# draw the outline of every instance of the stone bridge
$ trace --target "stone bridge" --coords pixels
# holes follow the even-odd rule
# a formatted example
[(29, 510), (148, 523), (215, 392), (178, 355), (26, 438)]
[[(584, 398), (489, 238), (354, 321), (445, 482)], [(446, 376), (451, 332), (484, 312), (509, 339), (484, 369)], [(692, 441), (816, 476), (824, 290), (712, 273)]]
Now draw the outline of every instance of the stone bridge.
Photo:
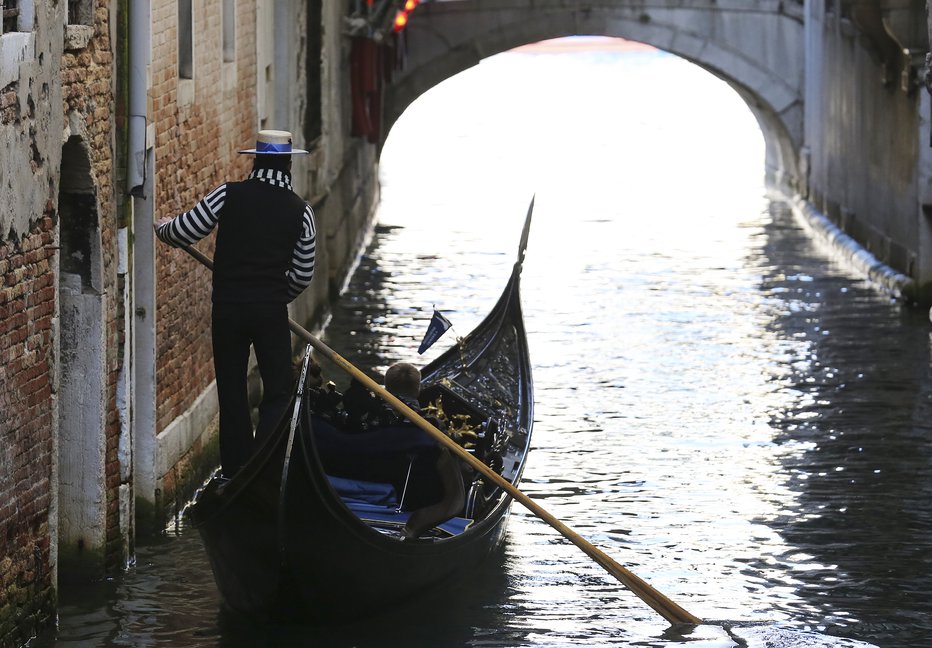
[[(386, 120), (390, 125), (414, 99), (434, 85), (492, 55), (535, 41), (574, 35), (595, 35), (617, 37), (649, 44), (693, 62), (729, 83), (744, 99), (759, 121), (766, 143), (768, 175), (781, 182), (780, 172), (797, 175), (796, 151), (802, 146), (805, 49), (803, 3), (772, 0), (624, 0), (587, 2), (560, 0), (452, 0), (430, 2), (418, 8), (407, 28), (407, 57), (404, 70), (394, 79), (386, 98)], [(606, 79), (606, 83), (624, 83), (624, 79)]]
[[(790, 199), (819, 231), (842, 245), (850, 259), (893, 293), (924, 302), (932, 301), (932, 184), (928, 128), (929, 92), (920, 91), (929, 39), (926, 0), (432, 0), (417, 7), (405, 29), (405, 62), (385, 90), (383, 135), (411, 102), (434, 85), (490, 56), (531, 42), (572, 35), (594, 35), (624, 38), (649, 44), (695, 63), (728, 83), (742, 97), (758, 120), (766, 145), (765, 173), (768, 185)], [(606, 79), (607, 83), (624, 83), (624, 79)]]

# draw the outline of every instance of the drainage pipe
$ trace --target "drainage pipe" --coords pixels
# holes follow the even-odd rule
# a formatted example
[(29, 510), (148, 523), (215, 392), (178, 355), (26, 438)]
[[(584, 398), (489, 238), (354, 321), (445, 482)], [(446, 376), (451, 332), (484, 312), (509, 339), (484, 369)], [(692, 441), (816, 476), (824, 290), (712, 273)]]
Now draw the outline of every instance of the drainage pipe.
[(144, 191), (146, 179), (146, 147), (148, 80), (148, 68), (150, 60), (150, 0), (133, 0), (129, 5), (129, 147), (127, 175), (129, 194), (145, 199)]

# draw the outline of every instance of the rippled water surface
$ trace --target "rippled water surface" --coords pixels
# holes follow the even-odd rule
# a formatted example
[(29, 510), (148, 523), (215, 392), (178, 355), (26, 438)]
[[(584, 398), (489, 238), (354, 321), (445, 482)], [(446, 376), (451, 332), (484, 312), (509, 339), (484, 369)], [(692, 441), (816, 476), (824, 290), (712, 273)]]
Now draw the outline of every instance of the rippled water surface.
[[(514, 507), (504, 550), (474, 579), (440, 600), (415, 601), (400, 611), (342, 628), (254, 627), (224, 616), (196, 531), (181, 525), (158, 544), (139, 548), (137, 565), (122, 579), (64, 601), (56, 646), (422, 645), (427, 646), (851, 646), (916, 647), (932, 645), (932, 514), (930, 325), (926, 313), (899, 305), (832, 260), (784, 207), (763, 197), (763, 141), (753, 116), (726, 85), (676, 57), (645, 50), (551, 54), (527, 52), (502, 54), (432, 90), (409, 109), (395, 127), (383, 154), (383, 202), (376, 231), (326, 334), (330, 345), (365, 368), (380, 372), (397, 359), (425, 363), (474, 326), (491, 307), (508, 277), (529, 200), (537, 194), (522, 289), (535, 380), (536, 410), (533, 450), (521, 488), (549, 511), (691, 612), (709, 621), (691, 632), (677, 632), (594, 563), (521, 507)], [(423, 358), (415, 353), (434, 305), (455, 325)]]

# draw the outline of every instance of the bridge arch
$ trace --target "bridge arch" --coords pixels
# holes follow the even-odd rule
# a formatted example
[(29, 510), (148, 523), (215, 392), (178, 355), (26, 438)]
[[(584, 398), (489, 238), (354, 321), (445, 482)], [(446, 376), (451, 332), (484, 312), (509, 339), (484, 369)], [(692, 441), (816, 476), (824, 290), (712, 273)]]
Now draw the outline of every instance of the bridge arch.
[(806, 170), (800, 170), (798, 154), (803, 142), (803, 112), (805, 37), (801, 2), (750, 0), (730, 9), (710, 0), (665, 3), (648, 9), (641, 0), (591, 2), (582, 7), (575, 2), (571, 7), (558, 0), (528, 0), (494, 4), (480, 0), (457, 0), (427, 3), (418, 8), (406, 30), (406, 65), (386, 89), (384, 134), (411, 103), (430, 88), (490, 56), (533, 42), (574, 35), (608, 36), (642, 42), (684, 58), (727, 82), (744, 100), (759, 122), (765, 142), (767, 179), (770, 184), (788, 190), (795, 189)]

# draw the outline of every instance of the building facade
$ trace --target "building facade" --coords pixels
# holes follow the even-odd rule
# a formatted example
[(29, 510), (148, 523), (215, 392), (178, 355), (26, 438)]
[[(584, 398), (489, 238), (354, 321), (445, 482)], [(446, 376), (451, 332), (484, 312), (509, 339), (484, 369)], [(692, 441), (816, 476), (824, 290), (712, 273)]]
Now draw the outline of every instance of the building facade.
[(132, 525), (129, 481), (119, 468), (119, 452), (127, 433), (118, 403), (124, 380), (126, 289), (119, 242), (127, 237), (114, 171), (117, 163), (113, 25), (107, 3), (91, 1), (62, 3), (5, 0), (0, 47), (0, 267), (4, 273), (0, 298), (0, 434), (0, 538), (4, 542), (0, 570), (0, 637), (21, 636), (42, 623), (53, 611), (60, 564), (76, 566), (67, 574), (79, 577), (125, 560), (131, 536), (120, 531)]
[[(313, 0), (0, 0), (3, 18), (0, 34), (0, 459), (0, 645), (19, 645), (53, 622), (58, 587), (120, 571), (132, 557), (136, 535), (160, 532), (217, 464), (216, 403), (210, 341), (210, 274), (185, 252), (155, 242), (152, 222), (187, 210), (220, 182), (244, 178), (252, 160), (236, 151), (251, 147), (260, 128), (290, 130), (310, 155), (295, 159), (294, 186), (314, 207), (318, 230), (317, 269), (313, 283), (291, 307), (292, 318), (311, 328), (320, 323), (367, 236), (378, 195), (377, 144), (352, 132), (351, 49), (343, 27), (348, 19), (360, 20), (373, 35), (391, 24), (388, 10), (376, 17), (366, 3)], [(213, 234), (197, 246), (210, 257)]]

